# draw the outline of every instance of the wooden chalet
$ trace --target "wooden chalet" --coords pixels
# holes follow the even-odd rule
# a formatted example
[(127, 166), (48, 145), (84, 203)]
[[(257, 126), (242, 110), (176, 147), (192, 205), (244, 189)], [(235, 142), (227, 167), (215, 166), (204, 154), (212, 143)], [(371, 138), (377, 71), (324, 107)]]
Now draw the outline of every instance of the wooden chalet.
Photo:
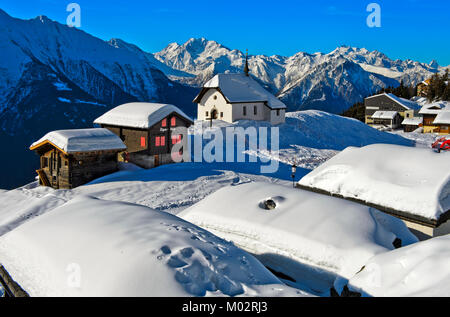
[(442, 135), (446, 135), (450, 134), (450, 109), (448, 110), (442, 111), (438, 114), (437, 115), (433, 122), (434, 125), (438, 127), (438, 133)]
[(422, 107), (420, 113), (423, 117), (423, 125), (424, 133), (429, 133), (450, 134), (450, 119), (448, 113), (450, 113), (450, 107), (449, 107), (442, 103), (436, 102), (437, 103), (428, 104)]
[(36, 152), (40, 157), (40, 169), (37, 170), (40, 185), (48, 186), (57, 189), (71, 189), (118, 170), (117, 156), (118, 152), (123, 151), (126, 147), (122, 141), (115, 135), (106, 129), (80, 129), (76, 130), (62, 130), (50, 132), (36, 142), (31, 145), (30, 149)]
[[(384, 93), (366, 98), (364, 102), (365, 106), (365, 123), (373, 127), (377, 128), (379, 127), (394, 128), (399, 127), (404, 118), (415, 117), (418, 113), (420, 106), (415, 102), (402, 98), (400, 98), (390, 93)], [(388, 113), (393, 114), (396, 112), (392, 119), (385, 116), (380, 117), (380, 113)]]
[(183, 150), (176, 153), (172, 153), (175, 145), (181, 143), (182, 148), (187, 148), (187, 128), (194, 122), (178, 108), (172, 105), (151, 103), (128, 103), (117, 107), (113, 109), (96, 119), (94, 123), (109, 130), (119, 137), (125, 144), (127, 149), (119, 155), (119, 160), (133, 163), (144, 168), (152, 168), (161, 165), (175, 162), (175, 155), (179, 161), (181, 156), (183, 156)]

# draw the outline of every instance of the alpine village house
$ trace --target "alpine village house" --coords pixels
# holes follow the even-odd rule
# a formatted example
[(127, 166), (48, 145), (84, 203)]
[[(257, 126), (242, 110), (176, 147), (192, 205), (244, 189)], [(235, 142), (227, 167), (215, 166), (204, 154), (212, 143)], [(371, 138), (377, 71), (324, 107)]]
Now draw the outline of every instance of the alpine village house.
[(126, 149), (125, 145), (120, 138), (115, 135), (107, 129), (80, 129), (76, 130), (62, 130), (50, 132), (36, 142), (31, 145), (30, 149), (35, 151), (40, 157), (40, 169), (37, 170), (40, 185), (48, 186), (58, 189), (70, 189), (84, 184), (92, 180), (114, 172), (118, 170), (117, 153)]
[(198, 113), (197, 120), (204, 120), (221, 120), (230, 123), (240, 120), (244, 120), (267, 121), (274, 125), (280, 124), (285, 122), (286, 105), (276, 97), (265, 89), (255, 80), (249, 76), (248, 59), (247, 55), (245, 66), (244, 73), (237, 73), (217, 74), (205, 84), (200, 92), (193, 102), (198, 104)]
[(187, 146), (187, 128), (194, 122), (178, 108), (172, 105), (167, 104), (145, 103), (129, 103), (117, 107), (109, 111), (95, 120), (94, 123), (109, 130), (119, 137), (125, 143), (127, 150), (119, 155), (119, 160), (133, 163), (141, 167), (149, 169), (164, 164), (172, 163), (181, 160), (179, 156), (183, 156), (182, 152), (172, 153), (173, 147), (177, 144), (182, 145), (185, 149)]
[(394, 129), (399, 127), (403, 124), (404, 125), (413, 126), (406, 128), (411, 131), (416, 129), (419, 127), (420, 121), (417, 117), (420, 107), (417, 103), (403, 98), (400, 98), (390, 93), (384, 93), (373, 96), (364, 99), (365, 111), (365, 123), (375, 128), (387, 128)]
[(50, 132), (31, 145), (30, 149), (36, 152), (40, 157), (40, 167), (37, 171), (40, 185), (48, 186), (58, 189), (71, 189), (118, 170), (118, 161), (131, 162), (144, 168), (151, 168), (163, 164), (181, 161), (183, 157), (182, 150), (174, 154), (170, 153), (176, 143), (181, 149), (188, 144), (186, 134), (188, 127), (192, 124), (192, 120), (174, 105), (146, 103), (130, 103), (116, 107), (95, 120), (102, 128), (67, 130), (63, 130)]

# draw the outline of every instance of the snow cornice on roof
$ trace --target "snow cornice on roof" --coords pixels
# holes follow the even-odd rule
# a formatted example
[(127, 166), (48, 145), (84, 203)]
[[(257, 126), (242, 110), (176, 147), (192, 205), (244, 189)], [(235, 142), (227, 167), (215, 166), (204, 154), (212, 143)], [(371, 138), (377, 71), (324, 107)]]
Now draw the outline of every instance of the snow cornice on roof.
[(227, 102), (231, 104), (236, 103), (264, 103), (271, 109), (287, 109), (286, 105), (276, 97), (265, 89), (251, 77), (244, 74), (238, 74), (235, 73), (231, 74), (217, 74), (205, 84), (200, 92), (193, 101), (195, 103), (200, 103), (201, 100), (206, 92), (210, 89), (216, 89), (222, 94)]
[(391, 93), (383, 93), (375, 95), (366, 98), (364, 99), (369, 99), (381, 96), (383, 95), (389, 98), (406, 109), (407, 110), (419, 110), (420, 106), (420, 105), (413, 101), (402, 98), (396, 96)]
[(109, 111), (98, 118), (94, 122), (95, 124), (99, 124), (144, 129), (148, 129), (160, 121), (173, 113), (177, 114), (192, 124), (193, 120), (176, 106), (168, 104), (136, 102), (134, 103), (129, 103), (121, 105)]
[(30, 146), (30, 150), (37, 150), (43, 146), (50, 145), (57, 148), (65, 154), (67, 155), (72, 153), (83, 152), (105, 151), (112, 150), (125, 150), (126, 146), (121, 139), (109, 130), (101, 128), (96, 128), (92, 129), (84, 129), (62, 130), (53, 131), (48, 133)]

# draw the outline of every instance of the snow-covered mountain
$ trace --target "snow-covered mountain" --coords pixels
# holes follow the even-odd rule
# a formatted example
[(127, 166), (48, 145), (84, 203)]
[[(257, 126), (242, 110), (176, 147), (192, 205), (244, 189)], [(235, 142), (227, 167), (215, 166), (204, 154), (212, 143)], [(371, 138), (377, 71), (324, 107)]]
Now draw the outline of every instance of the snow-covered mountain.
[(177, 74), (182, 73), (175, 70), (171, 72), (168, 67), (135, 46), (119, 40), (104, 41), (79, 30), (53, 21), (44, 16), (29, 20), (15, 19), (0, 9), (0, 109), (0, 141), (10, 145), (10, 155), (0, 158), (0, 162), (7, 172), (0, 180), (0, 187), (23, 184), (29, 177), (29, 170), (35, 160), (34, 154), (28, 151), (29, 144), (50, 130), (91, 127), (93, 120), (114, 106), (130, 101), (151, 101), (175, 103), (187, 113), (193, 116), (194, 108), (192, 102), (197, 90), (172, 81), (163, 72)]
[[(403, 80), (405, 84), (416, 84), (435, 73), (445, 69), (433, 61), (429, 64), (420, 63), (410, 60), (392, 60), (378, 51), (342, 46), (327, 54), (319, 53), (311, 54), (300, 52), (290, 57), (280, 56), (250, 55), (249, 60), (250, 73), (259, 80), (271, 91), (277, 94), (288, 105), (289, 110), (318, 109), (336, 113), (340, 113), (356, 102), (382, 87), (399, 84)], [(173, 68), (195, 76), (196, 78), (168, 75), (174, 80), (196, 86), (200, 86), (214, 75), (221, 72), (241, 72), (244, 66), (245, 56), (241, 51), (229, 49), (216, 42), (201, 39), (191, 39), (181, 45), (173, 43), (154, 55), (159, 61)]]

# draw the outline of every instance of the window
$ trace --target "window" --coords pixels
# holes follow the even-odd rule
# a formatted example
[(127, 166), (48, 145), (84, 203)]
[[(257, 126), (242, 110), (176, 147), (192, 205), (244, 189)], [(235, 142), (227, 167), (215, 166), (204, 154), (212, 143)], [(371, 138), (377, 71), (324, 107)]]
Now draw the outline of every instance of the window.
[(182, 138), (182, 135), (172, 135), (172, 144), (176, 144), (181, 142)]
[(212, 98), (215, 100), (217, 100), (217, 95), (216, 95)]
[(210, 112), (206, 111), (205, 116), (208, 117), (209, 113)]
[(257, 115), (257, 106), (254, 106), (254, 115)]
[(41, 162), (42, 168), (44, 168), (48, 167), (48, 159), (47, 157), (43, 157), (42, 160), (42, 164)]
[(167, 125), (167, 119), (166, 118), (162, 120), (161, 125), (162, 127), (166, 127)]
[(176, 117), (172, 117), (171, 120), (171, 126), (176, 126)]
[(278, 108), (276, 111), (276, 115), (279, 116), (280, 115), (280, 111)]
[(161, 137), (161, 146), (165, 146), (165, 136), (161, 136), (160, 139)]
[(222, 119), (224, 115), (223, 112), (220, 112), (220, 116)]
[(157, 136), (155, 139), (155, 146), (158, 147), (160, 146), (161, 142), (161, 137)]
[(145, 137), (141, 137), (140, 141), (141, 147), (146, 147), (146, 138)]
[(243, 109), (243, 116), (246, 116), (247, 115), (246, 106), (244, 106)]

